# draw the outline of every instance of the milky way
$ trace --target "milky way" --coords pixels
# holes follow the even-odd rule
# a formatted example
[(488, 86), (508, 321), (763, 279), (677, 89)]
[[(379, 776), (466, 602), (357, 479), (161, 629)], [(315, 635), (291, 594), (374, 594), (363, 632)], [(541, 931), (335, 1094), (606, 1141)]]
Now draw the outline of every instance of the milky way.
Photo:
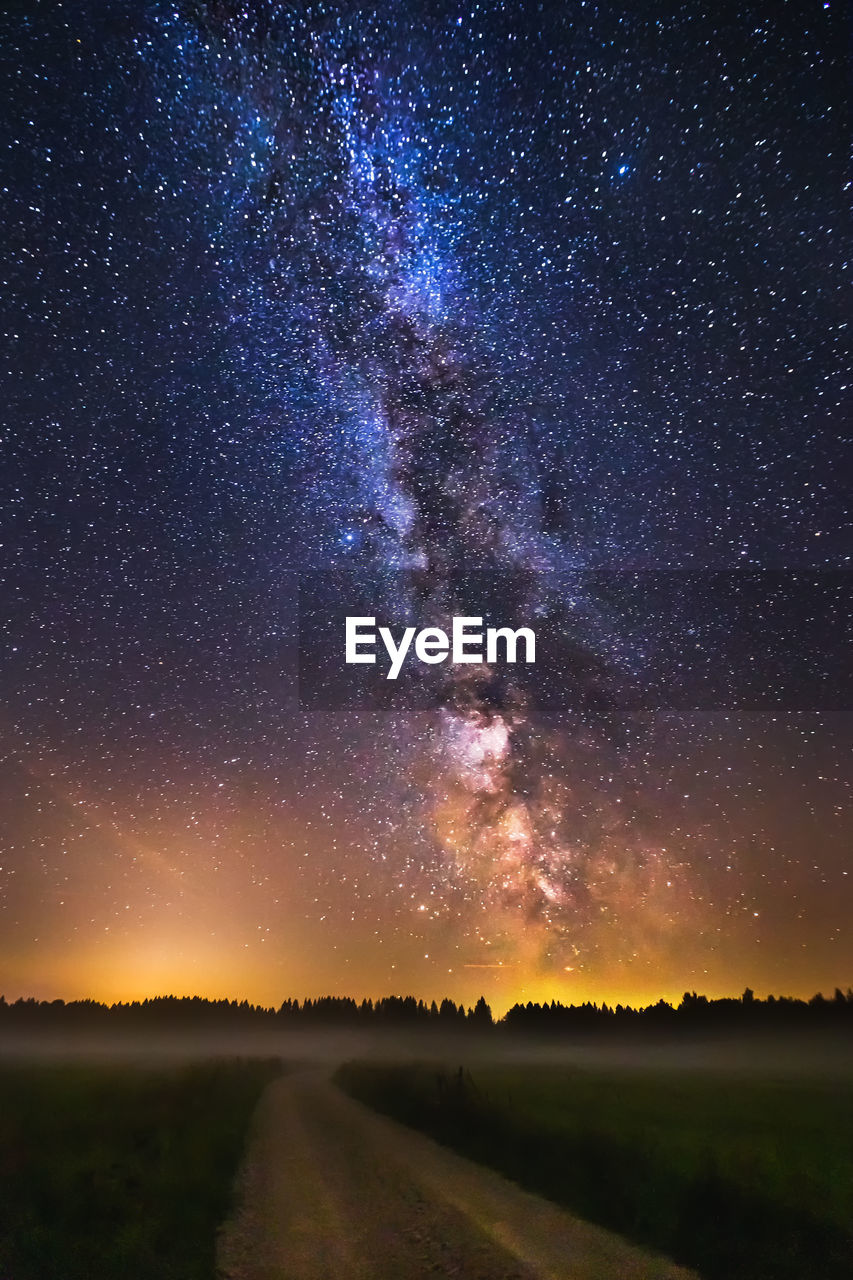
[[(304, 333), (306, 367), (322, 389), (316, 395), (353, 437), (355, 475), (342, 546), (359, 560), (360, 573), (390, 575), (389, 590), (408, 621), (434, 626), (476, 611), (470, 587), (487, 576), (513, 626), (549, 612), (549, 575), (584, 561), (558, 528), (546, 534), (535, 445), (536, 421), (514, 370), (482, 339), (482, 316), (455, 242), (454, 201), (442, 193), (435, 123), (419, 124), (417, 111), (429, 93), (428, 81), (407, 94), (412, 67), (393, 75), (392, 58), (372, 49), (369, 33), (350, 20), (304, 34), (250, 31), (261, 42), (243, 90), (266, 146), (262, 191), (248, 214), (261, 222), (257, 236), (271, 256), (262, 281), (266, 322), (281, 334)], [(516, 950), (574, 960), (586, 928), (619, 911), (623, 936), (633, 939), (632, 911), (653, 912), (659, 884), (670, 890), (681, 869), (638, 835), (628, 814), (595, 793), (602, 753), (587, 715), (552, 726), (538, 714), (535, 699), (512, 680), (499, 689), (492, 670), (443, 669), (431, 693), (432, 707), (402, 768), (418, 777), (424, 794), (418, 803), (446, 858), (439, 885), (445, 893), (454, 879), (475, 890), (487, 906), (489, 939), (513, 960)], [(226, 22), (221, 56), (254, 40), (228, 42), (235, 26)], [(318, 142), (315, 153), (304, 146), (307, 113)], [(683, 894), (678, 900), (681, 926), (687, 904)], [(560, 677), (576, 676), (571, 661)]]
[[(793, 928), (815, 981), (835, 963), (838, 895), (847, 892), (841, 761), (848, 722), (775, 689), (774, 715), (738, 714), (716, 693), (698, 714), (664, 695), (696, 662), (724, 665), (708, 635), (723, 610), (710, 571), (826, 571), (848, 566), (839, 439), (846, 365), (840, 277), (844, 132), (833, 6), (752, 9), (484, 3), (473, 5), (150, 5), (126, 21), (90, 5), (12, 24), (14, 121), (10, 268), (12, 358), (7, 666), (8, 910), (18, 984), (34, 956), (40, 983), (55, 987), (61, 964), (40, 951), (42, 928), (80, 954), (77, 984), (114, 962), (128, 980), (271, 989), (314, 980), (296, 955), (316, 956), (316, 983), (361, 993), (377, 985), (461, 990), (504, 968), (516, 994), (558, 978), (632, 990), (660, 983), (799, 981), (786, 941)], [(537, 628), (538, 670), (430, 667), (413, 705), (370, 714), (347, 702), (300, 700), (292, 646), (312, 644), (311, 585), (338, 578), (340, 592), (368, 588), (397, 622), (445, 626), (455, 613)], [(762, 625), (728, 656), (742, 671), (768, 665), (765, 614), (749, 600)], [(776, 642), (799, 661), (815, 611), (799, 602)], [(643, 623), (619, 606), (608, 575), (631, 576)], [(656, 569), (691, 574), (656, 598), (641, 576)], [(655, 667), (664, 696), (637, 700)], [(297, 575), (304, 617), (295, 636)], [(222, 951), (233, 981), (208, 957)]]

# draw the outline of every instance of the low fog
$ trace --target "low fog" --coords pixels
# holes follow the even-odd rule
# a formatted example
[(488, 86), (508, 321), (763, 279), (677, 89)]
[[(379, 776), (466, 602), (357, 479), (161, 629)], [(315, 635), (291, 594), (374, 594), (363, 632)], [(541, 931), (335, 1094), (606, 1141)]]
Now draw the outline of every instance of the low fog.
[(564, 1066), (568, 1068), (735, 1072), (777, 1077), (802, 1075), (847, 1076), (853, 1068), (853, 1039), (839, 1032), (740, 1036), (575, 1037), (558, 1040), (548, 1037), (502, 1036), (499, 1031), (486, 1035), (323, 1028), (292, 1031), (171, 1031), (111, 1033), (6, 1033), (0, 1036), (0, 1061), (34, 1060), (48, 1062), (123, 1061), (145, 1063), (197, 1060), (201, 1058), (278, 1058), (289, 1065), (316, 1065), (319, 1072), (327, 1073), (343, 1062), (358, 1059), (392, 1062), (421, 1061), (452, 1065), (522, 1064)]

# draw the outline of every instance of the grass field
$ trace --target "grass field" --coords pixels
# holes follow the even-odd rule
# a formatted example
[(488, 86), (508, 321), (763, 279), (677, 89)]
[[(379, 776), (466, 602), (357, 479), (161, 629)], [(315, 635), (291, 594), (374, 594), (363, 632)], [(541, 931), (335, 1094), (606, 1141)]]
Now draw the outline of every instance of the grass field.
[(850, 1276), (853, 1253), (853, 1081), (759, 1080), (745, 1075), (628, 1070), (597, 1071), (548, 1066), (480, 1067), (471, 1072), (426, 1066), (390, 1066), (351, 1062), (340, 1069), (336, 1079), (350, 1094), (579, 1213), (697, 1269), (708, 1280), (827, 1280)]
[(0, 1067), (0, 1278), (34, 1280), (212, 1280), (216, 1229), (229, 1210), (233, 1178), (243, 1149), (248, 1121), (263, 1086), (280, 1068), (277, 1063), (234, 1060), (148, 1069), (129, 1065), (33, 1065)]

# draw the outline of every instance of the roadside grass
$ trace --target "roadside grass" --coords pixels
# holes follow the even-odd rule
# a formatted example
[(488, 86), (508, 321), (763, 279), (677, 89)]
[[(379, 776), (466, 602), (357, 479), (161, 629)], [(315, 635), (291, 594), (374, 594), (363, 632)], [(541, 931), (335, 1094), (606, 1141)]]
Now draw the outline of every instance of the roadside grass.
[(340, 1068), (335, 1079), (349, 1094), (578, 1213), (697, 1270), (707, 1280), (831, 1280), (850, 1277), (853, 1254), (853, 1081), (778, 1079), (712, 1073), (623, 1070), (597, 1071), (548, 1066), (478, 1067), (474, 1073), (427, 1065), (401, 1066), (349, 1063)]
[(277, 1061), (220, 1060), (153, 1068), (131, 1065), (0, 1065), (0, 1277), (31, 1280), (210, 1280), (215, 1274), (216, 1229), (228, 1213), (234, 1176), (244, 1145), (248, 1121), (264, 1085), (282, 1069)]

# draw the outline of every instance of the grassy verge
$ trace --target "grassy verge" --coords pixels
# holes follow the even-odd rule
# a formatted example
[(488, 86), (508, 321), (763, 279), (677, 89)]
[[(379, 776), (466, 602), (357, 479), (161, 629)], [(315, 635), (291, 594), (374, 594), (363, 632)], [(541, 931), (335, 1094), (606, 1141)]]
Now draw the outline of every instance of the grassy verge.
[(281, 1069), (278, 1063), (234, 1060), (150, 1069), (125, 1065), (37, 1065), (0, 1067), (0, 1276), (24, 1280), (94, 1280), (209, 1280), (214, 1275), (215, 1231), (229, 1210), (232, 1182), (243, 1147), (248, 1120), (265, 1083)]
[(355, 1097), (581, 1214), (698, 1270), (708, 1280), (831, 1280), (849, 1276), (853, 1245), (853, 1083), (760, 1081), (751, 1078), (692, 1073), (624, 1071), (599, 1072), (539, 1066), (480, 1068), (473, 1073), (422, 1066), (389, 1066), (350, 1062), (338, 1071), (337, 1081)]

